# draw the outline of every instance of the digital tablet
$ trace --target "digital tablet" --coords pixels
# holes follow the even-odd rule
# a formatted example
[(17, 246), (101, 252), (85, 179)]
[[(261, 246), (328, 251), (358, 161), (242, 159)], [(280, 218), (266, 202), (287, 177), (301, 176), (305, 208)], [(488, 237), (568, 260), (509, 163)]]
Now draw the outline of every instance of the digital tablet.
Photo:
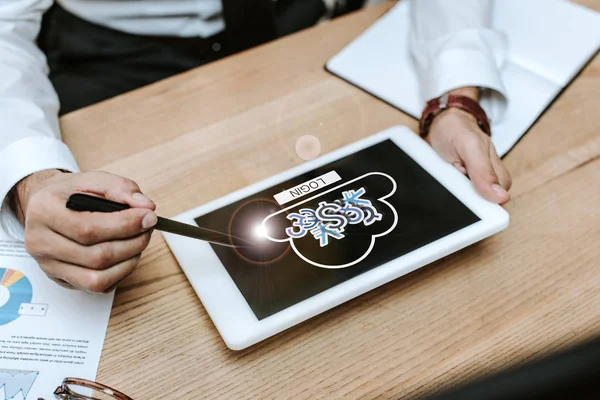
[(440, 157), (426, 142), (406, 127), (393, 127), (177, 216), (175, 220), (231, 234), (231, 248), (166, 233), (162, 234), (228, 347), (234, 350), (245, 348), (362, 294), (508, 227), (509, 216), (503, 208), (480, 197), (468, 179)]

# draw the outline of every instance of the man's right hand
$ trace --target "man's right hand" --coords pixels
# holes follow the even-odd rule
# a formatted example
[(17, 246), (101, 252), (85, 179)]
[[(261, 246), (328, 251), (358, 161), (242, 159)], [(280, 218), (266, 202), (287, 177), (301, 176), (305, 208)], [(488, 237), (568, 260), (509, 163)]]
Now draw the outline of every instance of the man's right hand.
[[(47, 275), (61, 285), (98, 293), (111, 291), (135, 269), (139, 262), (142, 252), (150, 241), (151, 229), (157, 222), (154, 203), (142, 194), (137, 184), (131, 180), (104, 172), (95, 172), (71, 174), (49, 169), (33, 174), (18, 183), (14, 190), (16, 212), (25, 229), (25, 248), (33, 256)], [(67, 198), (74, 193), (86, 193), (129, 205), (129, 209), (114, 213), (76, 212), (66, 208)]]

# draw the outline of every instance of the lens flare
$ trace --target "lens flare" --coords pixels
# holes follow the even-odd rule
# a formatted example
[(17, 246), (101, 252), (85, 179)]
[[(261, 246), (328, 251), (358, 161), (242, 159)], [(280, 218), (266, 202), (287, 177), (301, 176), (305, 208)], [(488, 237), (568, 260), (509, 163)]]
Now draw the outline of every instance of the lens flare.
[(268, 233), (267, 230), (266, 226), (262, 225), (262, 223), (259, 223), (254, 230), (254, 236), (260, 239), (264, 239), (266, 238)]
[(312, 160), (320, 155), (321, 149), (321, 144), (318, 138), (312, 135), (304, 135), (297, 140), (295, 147), (297, 155), (302, 159), (306, 161)]

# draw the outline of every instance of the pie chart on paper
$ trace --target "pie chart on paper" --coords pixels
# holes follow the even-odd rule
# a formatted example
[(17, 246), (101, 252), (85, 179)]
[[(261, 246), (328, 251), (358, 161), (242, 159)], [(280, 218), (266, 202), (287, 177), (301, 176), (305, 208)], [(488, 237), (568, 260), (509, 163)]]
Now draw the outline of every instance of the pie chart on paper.
[(15, 320), (19, 317), (19, 310), (22, 303), (31, 303), (33, 293), (31, 284), (29, 280), (25, 275), (18, 271), (6, 268), (0, 268), (0, 326), (5, 325)]

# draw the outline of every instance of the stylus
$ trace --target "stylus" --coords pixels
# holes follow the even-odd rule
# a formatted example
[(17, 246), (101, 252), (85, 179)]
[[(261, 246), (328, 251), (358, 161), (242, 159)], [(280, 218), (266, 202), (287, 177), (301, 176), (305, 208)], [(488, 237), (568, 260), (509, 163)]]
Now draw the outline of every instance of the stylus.
[[(225, 233), (210, 229), (194, 226), (158, 216), (158, 220), (153, 229), (193, 238), (209, 242), (218, 245), (238, 248), (254, 245), (250, 242), (245, 240)], [(129, 205), (111, 201), (103, 198), (79, 193), (71, 195), (66, 203), (66, 207), (74, 211), (102, 212), (106, 213), (122, 211), (130, 208)], [(233, 245), (233, 238), (248, 245)]]

